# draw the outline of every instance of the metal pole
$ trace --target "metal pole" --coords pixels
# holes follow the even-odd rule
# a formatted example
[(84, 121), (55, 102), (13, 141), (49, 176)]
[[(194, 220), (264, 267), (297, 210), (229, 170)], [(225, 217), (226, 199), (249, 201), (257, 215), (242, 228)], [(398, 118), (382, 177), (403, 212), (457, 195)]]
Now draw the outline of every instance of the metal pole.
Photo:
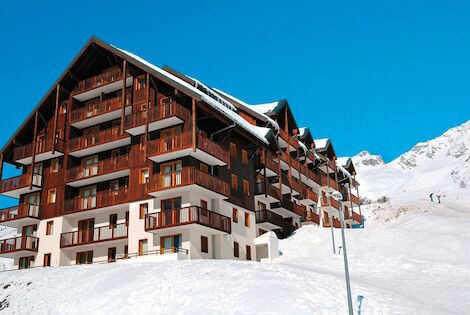
[(333, 253), (336, 254), (335, 243), (334, 235), (333, 218), (331, 212), (331, 203), (330, 198), (332, 197), (327, 197), (328, 199), (328, 209), (330, 225), (331, 232), (332, 238)]
[(340, 205), (340, 216), (341, 230), (342, 238), (343, 252), (344, 264), (346, 280), (348, 303), (349, 314), (351, 315), (355, 314), (353, 312), (352, 298), (350, 285), (350, 281), (348, 264), (347, 253), (345, 236), (344, 229), (344, 218), (343, 220), (344, 213), (343, 204), (342, 200), (338, 200)]

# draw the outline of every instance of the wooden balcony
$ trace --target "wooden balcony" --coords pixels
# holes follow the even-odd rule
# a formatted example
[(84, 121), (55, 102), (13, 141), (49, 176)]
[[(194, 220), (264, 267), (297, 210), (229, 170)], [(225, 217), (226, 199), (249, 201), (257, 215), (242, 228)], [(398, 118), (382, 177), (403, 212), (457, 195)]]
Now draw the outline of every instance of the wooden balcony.
[(282, 196), (280, 190), (276, 187), (269, 183), (265, 184), (261, 182), (262, 183), (256, 183), (255, 186), (255, 195), (264, 198), (268, 203), (277, 202), (281, 200)]
[(148, 130), (149, 132), (177, 125), (189, 120), (190, 116), (190, 112), (177, 102), (172, 102), (165, 105), (162, 105), (147, 111), (142, 111), (130, 114), (125, 119), (125, 131), (130, 134), (135, 136), (144, 133), (146, 121), (148, 122)]
[(64, 205), (64, 214), (80, 213), (79, 212), (103, 208), (114, 207), (123, 204), (127, 204), (129, 200), (129, 188), (122, 188), (115, 191), (101, 191), (94, 195), (87, 197), (77, 197), (70, 199), (66, 199)]
[(260, 210), (255, 212), (256, 219), (256, 223), (259, 227), (260, 228), (267, 231), (279, 229), (283, 227), (285, 223), (285, 222), (282, 217), (282, 216), (269, 210)]
[(284, 196), (283, 195), (281, 202), (279, 202), (271, 203), (271, 211), (276, 213), (280, 215), (285, 218), (288, 217), (298, 216), (298, 217), (302, 216), (302, 211), (301, 207), (296, 204), (288, 198)]
[(355, 206), (359, 206), (360, 204), (360, 199), (356, 196), (352, 194), (346, 193), (344, 195), (343, 193), (345, 203), (350, 207)]
[(221, 179), (216, 177), (213, 175), (203, 172), (196, 168), (192, 167), (185, 167), (180, 171), (164, 174), (158, 174), (151, 177), (148, 183), (148, 193), (154, 197), (186, 191), (200, 191), (204, 193), (212, 195), (216, 198), (222, 198), (230, 195), (230, 188), (229, 184)]
[(68, 144), (69, 154), (75, 157), (81, 157), (93, 154), (104, 151), (110, 150), (131, 144), (131, 137), (125, 133), (121, 135), (120, 128), (108, 128), (110, 129), (101, 130), (98, 132), (70, 139)]
[(212, 229), (212, 233), (220, 234), (231, 233), (231, 218), (209, 210), (196, 206), (190, 206), (190, 207), (168, 210), (151, 214), (147, 214), (145, 218), (145, 230), (149, 232), (156, 232), (160, 230), (165, 229), (164, 233), (168, 233), (169, 228), (179, 227), (191, 224), (195, 224)]
[(81, 230), (66, 233), (62, 233), (60, 239), (60, 247), (65, 248), (75, 246), (91, 244), (109, 241), (113, 241), (125, 239), (128, 237), (128, 227), (127, 223), (122, 223), (115, 225), (108, 225), (91, 229)]
[(281, 169), (285, 171), (289, 170), (289, 167), (292, 175), (292, 176), (298, 179), (300, 178), (301, 163), (294, 157), (290, 156), (286, 153), (282, 152), (280, 156)]
[(16, 228), (20, 226), (29, 225), (36, 223), (38, 223), (40, 214), (40, 206), (32, 204), (19, 204), (21, 205), (2, 209), (0, 211), (0, 225)]
[(319, 175), (304, 165), (301, 165), (301, 180), (306, 184), (311, 187), (317, 187), (321, 186), (321, 180)]
[(89, 185), (104, 181), (120, 178), (125, 176), (129, 176), (130, 171), (129, 166), (129, 156), (126, 155), (99, 161), (97, 163), (89, 165), (83, 165), (66, 170), (66, 178), (67, 184), (73, 187), (77, 187)]
[(293, 179), (291, 179), (290, 184), (293, 191), (292, 192), (293, 195), (299, 195), (303, 193), (303, 187), (301, 183)]
[(197, 135), (196, 151), (193, 150), (192, 136), (192, 132), (187, 132), (171, 137), (161, 138), (154, 140), (148, 142), (148, 157), (155, 162), (159, 163), (170, 160), (181, 158), (185, 156), (191, 156), (207, 164), (222, 166), (227, 165), (229, 161), (229, 155), (228, 150), (224, 149), (221, 145), (201, 134)]
[(272, 185), (273, 185), (277, 188), (279, 188), (279, 180), (281, 180), (282, 194), (290, 194), (291, 192), (291, 184), (287, 175), (286, 174), (281, 172), (279, 177), (273, 179)]
[(322, 198), (322, 207), (327, 207), (329, 205), (334, 208), (334, 209), (339, 210), (340, 206), (339, 207), (339, 202), (337, 201), (333, 198), (328, 198), (324, 196)]
[[(39, 162), (55, 158), (63, 155), (65, 148), (65, 142), (59, 139), (55, 139), (55, 151), (56, 152), (52, 153), (54, 141), (51, 138), (46, 140), (40, 141), (35, 144), (36, 151), (35, 154), (35, 162)], [(17, 163), (25, 165), (28, 165), (32, 163), (33, 145), (32, 143), (26, 145), (20, 146), (14, 148), (13, 156), (13, 160)]]
[(280, 129), (279, 132), (279, 144), (281, 148), (286, 148), (289, 143), (290, 151), (294, 151), (299, 149), (299, 144), (297, 140), (296, 140), (285, 131), (286, 130)]
[(359, 224), (362, 224), (362, 216), (354, 211), (352, 211), (352, 217), (355, 222)]
[(13, 258), (18, 256), (23, 253), (28, 253), (33, 254), (37, 253), (38, 249), (39, 239), (33, 236), (18, 236), (16, 237), (0, 240), (0, 256), (7, 258)]
[(264, 174), (264, 167), (266, 167), (266, 176), (269, 177), (277, 176), (279, 173), (279, 163), (274, 155), (269, 152), (265, 151), (264, 156), (258, 156), (257, 160), (255, 161), (255, 165), (256, 169), (261, 170), (261, 174), (265, 175)]
[(339, 186), (335, 179), (333, 179), (329, 176), (323, 173), (321, 173), (321, 184), (325, 191), (330, 191), (334, 190), (339, 191)]
[[(83, 107), (73, 110), (70, 115), (70, 122), (71, 126), (81, 129), (85, 128), (105, 122), (120, 118), (122, 113), (121, 95), (101, 101), (99, 99), (87, 102)], [(130, 114), (132, 109), (131, 105), (130, 97), (126, 102), (125, 115)], [(129, 90), (127, 95), (131, 95), (131, 90)]]
[(335, 172), (337, 171), (337, 166), (335, 161), (333, 160), (329, 160), (327, 164), (329, 169)]
[(317, 203), (319, 198), (318, 194), (311, 189), (311, 188), (304, 185), (303, 187), (302, 196), (302, 200), (306, 201), (310, 203)]
[[(78, 86), (77, 86), (72, 93), (73, 98), (81, 101), (85, 101), (99, 96), (104, 93), (105, 94), (118, 90), (122, 88), (122, 84), (123, 74), (120, 68), (116, 67), (113, 67), (95, 76), (86, 79), (79, 82)], [(127, 74), (126, 81), (126, 87), (133, 85), (133, 78)]]
[(310, 211), (306, 213), (305, 220), (308, 221), (312, 222), (318, 225), (320, 225), (320, 219), (319, 215), (313, 212)]
[(0, 194), (6, 196), (14, 198), (19, 198), (23, 194), (39, 191), (41, 190), (42, 182), (42, 175), (37, 174), (33, 175), (32, 180), (32, 186), (30, 189), (31, 178), (31, 174), (25, 172), (25, 174), (18, 176), (6, 179), (0, 181)]

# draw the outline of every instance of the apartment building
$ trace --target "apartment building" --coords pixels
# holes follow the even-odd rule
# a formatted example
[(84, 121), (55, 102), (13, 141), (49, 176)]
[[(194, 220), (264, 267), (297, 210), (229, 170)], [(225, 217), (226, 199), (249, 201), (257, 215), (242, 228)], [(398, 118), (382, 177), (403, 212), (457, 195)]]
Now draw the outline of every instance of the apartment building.
[(166, 260), (207, 258), (224, 259), (260, 260), (264, 252), (254, 245), (254, 239), (267, 231), (274, 231), (280, 238), (287, 237), (302, 224), (337, 225), (339, 207), (337, 202), (326, 197), (326, 193), (336, 189), (345, 195), (345, 217), (349, 226), (361, 222), (354, 166), (349, 159), (338, 160), (330, 140), (314, 140), (309, 128), (299, 128), (286, 100), (260, 105), (250, 105), (222, 91), (212, 88), (169, 67), (159, 68), (135, 55), (92, 37), (2, 149), (0, 155), (0, 174), (5, 162), (19, 168), (21, 175), (10, 178), (0, 177), (0, 194), (19, 199), (16, 206), (0, 210), (0, 224), (18, 229), (16, 237), (0, 240), (0, 257), (14, 258), (14, 265), (21, 268), (103, 262), (150, 254)]

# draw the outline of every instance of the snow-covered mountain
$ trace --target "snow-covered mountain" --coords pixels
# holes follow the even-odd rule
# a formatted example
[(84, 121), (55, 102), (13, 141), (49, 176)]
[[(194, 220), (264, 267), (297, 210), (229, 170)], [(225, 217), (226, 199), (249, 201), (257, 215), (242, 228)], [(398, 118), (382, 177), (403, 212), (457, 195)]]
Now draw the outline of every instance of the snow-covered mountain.
[(415, 199), (426, 198), (432, 193), (438, 194), (445, 197), (454, 196), (458, 198), (462, 198), (470, 194), (470, 121), (451, 129), (435, 139), (417, 144), (410, 150), (389, 163), (383, 163), (383, 159), (377, 155), (372, 155), (367, 151), (363, 151), (353, 158), (361, 185), (362, 195), (373, 199), (384, 195), (395, 199)]

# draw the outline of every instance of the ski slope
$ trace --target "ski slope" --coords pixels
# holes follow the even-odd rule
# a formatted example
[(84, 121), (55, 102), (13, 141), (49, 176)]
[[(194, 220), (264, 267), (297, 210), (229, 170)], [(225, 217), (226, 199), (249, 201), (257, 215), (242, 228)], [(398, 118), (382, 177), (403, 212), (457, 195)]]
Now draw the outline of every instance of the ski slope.
[[(272, 264), (266, 263), (214, 260), (202, 260), (171, 262), (138, 262), (97, 265), (43, 268), (0, 273), (0, 304), (4, 314), (81, 314), (89, 312), (96, 314), (305, 314), (346, 314), (347, 308), (342, 256), (332, 254), (330, 230), (311, 226), (304, 226), (290, 238), (281, 241), (280, 248), (283, 255)], [(456, 202), (448, 206), (432, 204), (424, 200), (412, 203), (369, 205), (365, 211), (368, 218), (367, 229), (346, 230), (353, 295), (354, 300), (359, 294), (365, 296), (362, 314), (466, 314), (470, 308), (470, 253), (467, 248), (470, 241), (470, 212), (463, 203)], [(337, 246), (341, 246), (339, 230), (335, 230)]]

